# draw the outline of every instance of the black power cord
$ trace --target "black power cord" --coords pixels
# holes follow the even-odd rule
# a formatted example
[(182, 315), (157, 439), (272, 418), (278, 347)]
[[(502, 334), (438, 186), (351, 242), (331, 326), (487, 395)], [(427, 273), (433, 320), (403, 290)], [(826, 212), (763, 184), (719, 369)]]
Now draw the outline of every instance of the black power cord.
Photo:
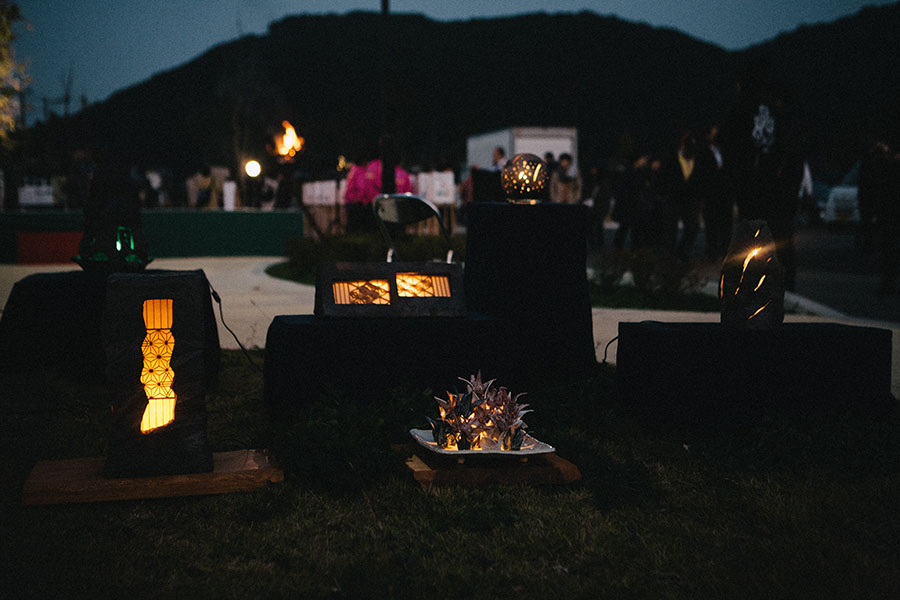
[(619, 336), (617, 335), (608, 342), (605, 347), (603, 359), (602, 364), (606, 364), (607, 362), (607, 356), (608, 350), (611, 344), (617, 340)]
[(221, 298), (210, 283), (209, 287), (212, 297), (217, 304), (219, 309), (220, 319), (226, 330), (230, 333), (249, 362), (261, 375), (263, 371), (255, 361), (241, 342), (235, 333), (227, 324), (224, 319), (222, 304)]

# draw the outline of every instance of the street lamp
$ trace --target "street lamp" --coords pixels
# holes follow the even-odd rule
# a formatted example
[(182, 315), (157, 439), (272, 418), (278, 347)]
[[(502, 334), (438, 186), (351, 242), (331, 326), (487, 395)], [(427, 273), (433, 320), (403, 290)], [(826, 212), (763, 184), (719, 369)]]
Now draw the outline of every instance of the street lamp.
[(261, 171), (261, 166), (259, 162), (255, 160), (250, 160), (245, 163), (244, 168), (245, 172), (249, 177), (254, 178), (260, 175)]

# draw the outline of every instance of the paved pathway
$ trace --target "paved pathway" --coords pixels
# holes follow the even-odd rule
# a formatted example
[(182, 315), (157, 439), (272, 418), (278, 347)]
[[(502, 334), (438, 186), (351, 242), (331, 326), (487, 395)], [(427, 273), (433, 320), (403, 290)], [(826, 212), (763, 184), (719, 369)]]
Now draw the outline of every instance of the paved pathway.
[[(213, 288), (220, 294), (225, 321), (247, 348), (257, 347), (263, 348), (268, 327), (275, 316), (286, 314), (312, 314), (314, 306), (314, 287), (273, 278), (265, 274), (265, 267), (284, 259), (280, 257), (197, 257), (158, 259), (151, 264), (153, 268), (183, 270), (203, 268)], [(598, 359), (602, 359), (606, 343), (617, 335), (619, 322), (636, 322), (648, 320), (667, 322), (715, 322), (719, 320), (719, 313), (709, 313), (598, 308), (593, 310), (593, 333)], [(892, 393), (900, 399), (900, 328), (897, 324), (853, 318), (795, 295), (788, 295), (786, 303), (807, 314), (787, 315), (786, 321), (827, 321), (856, 325), (882, 327), (893, 330)], [(4, 305), (14, 283), (33, 272), (52, 272), (78, 269), (77, 265), (0, 265), (0, 305)], [(232, 336), (222, 325), (215, 306), (222, 348), (234, 349), (238, 347)], [(616, 343), (609, 347), (608, 361), (615, 362)]]

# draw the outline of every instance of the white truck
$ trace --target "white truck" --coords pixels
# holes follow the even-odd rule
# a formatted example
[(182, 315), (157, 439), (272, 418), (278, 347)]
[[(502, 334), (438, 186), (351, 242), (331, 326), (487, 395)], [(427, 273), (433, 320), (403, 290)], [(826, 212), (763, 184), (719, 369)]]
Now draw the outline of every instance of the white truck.
[(514, 127), (471, 136), (467, 139), (467, 165), (470, 169), (473, 165), (483, 168), (491, 166), (493, 149), (498, 146), (503, 147), (508, 159), (520, 153), (531, 153), (543, 158), (546, 152), (551, 152), (557, 161), (561, 153), (569, 153), (573, 158), (573, 164), (577, 166), (578, 162), (577, 151), (578, 144), (576, 128), (564, 127)]

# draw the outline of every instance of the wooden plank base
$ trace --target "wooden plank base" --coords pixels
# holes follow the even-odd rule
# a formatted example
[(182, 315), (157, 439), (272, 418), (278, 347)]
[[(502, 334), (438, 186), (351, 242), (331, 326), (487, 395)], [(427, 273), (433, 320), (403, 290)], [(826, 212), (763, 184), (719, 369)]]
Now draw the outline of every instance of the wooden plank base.
[(99, 457), (37, 462), (23, 486), (23, 504), (28, 505), (93, 502), (216, 494), (248, 490), (283, 481), (283, 471), (271, 464), (264, 452), (257, 450), (240, 450), (213, 454), (214, 466), (213, 472), (130, 478), (106, 478), (102, 474), (105, 457)]
[(406, 464), (416, 480), (423, 486), (436, 485), (474, 485), (523, 483), (528, 484), (566, 484), (581, 480), (581, 475), (577, 466), (553, 453), (527, 457), (527, 461), (517, 460), (511, 457), (477, 457), (467, 456), (465, 462), (459, 462), (456, 458), (425, 452), (407, 458)]

